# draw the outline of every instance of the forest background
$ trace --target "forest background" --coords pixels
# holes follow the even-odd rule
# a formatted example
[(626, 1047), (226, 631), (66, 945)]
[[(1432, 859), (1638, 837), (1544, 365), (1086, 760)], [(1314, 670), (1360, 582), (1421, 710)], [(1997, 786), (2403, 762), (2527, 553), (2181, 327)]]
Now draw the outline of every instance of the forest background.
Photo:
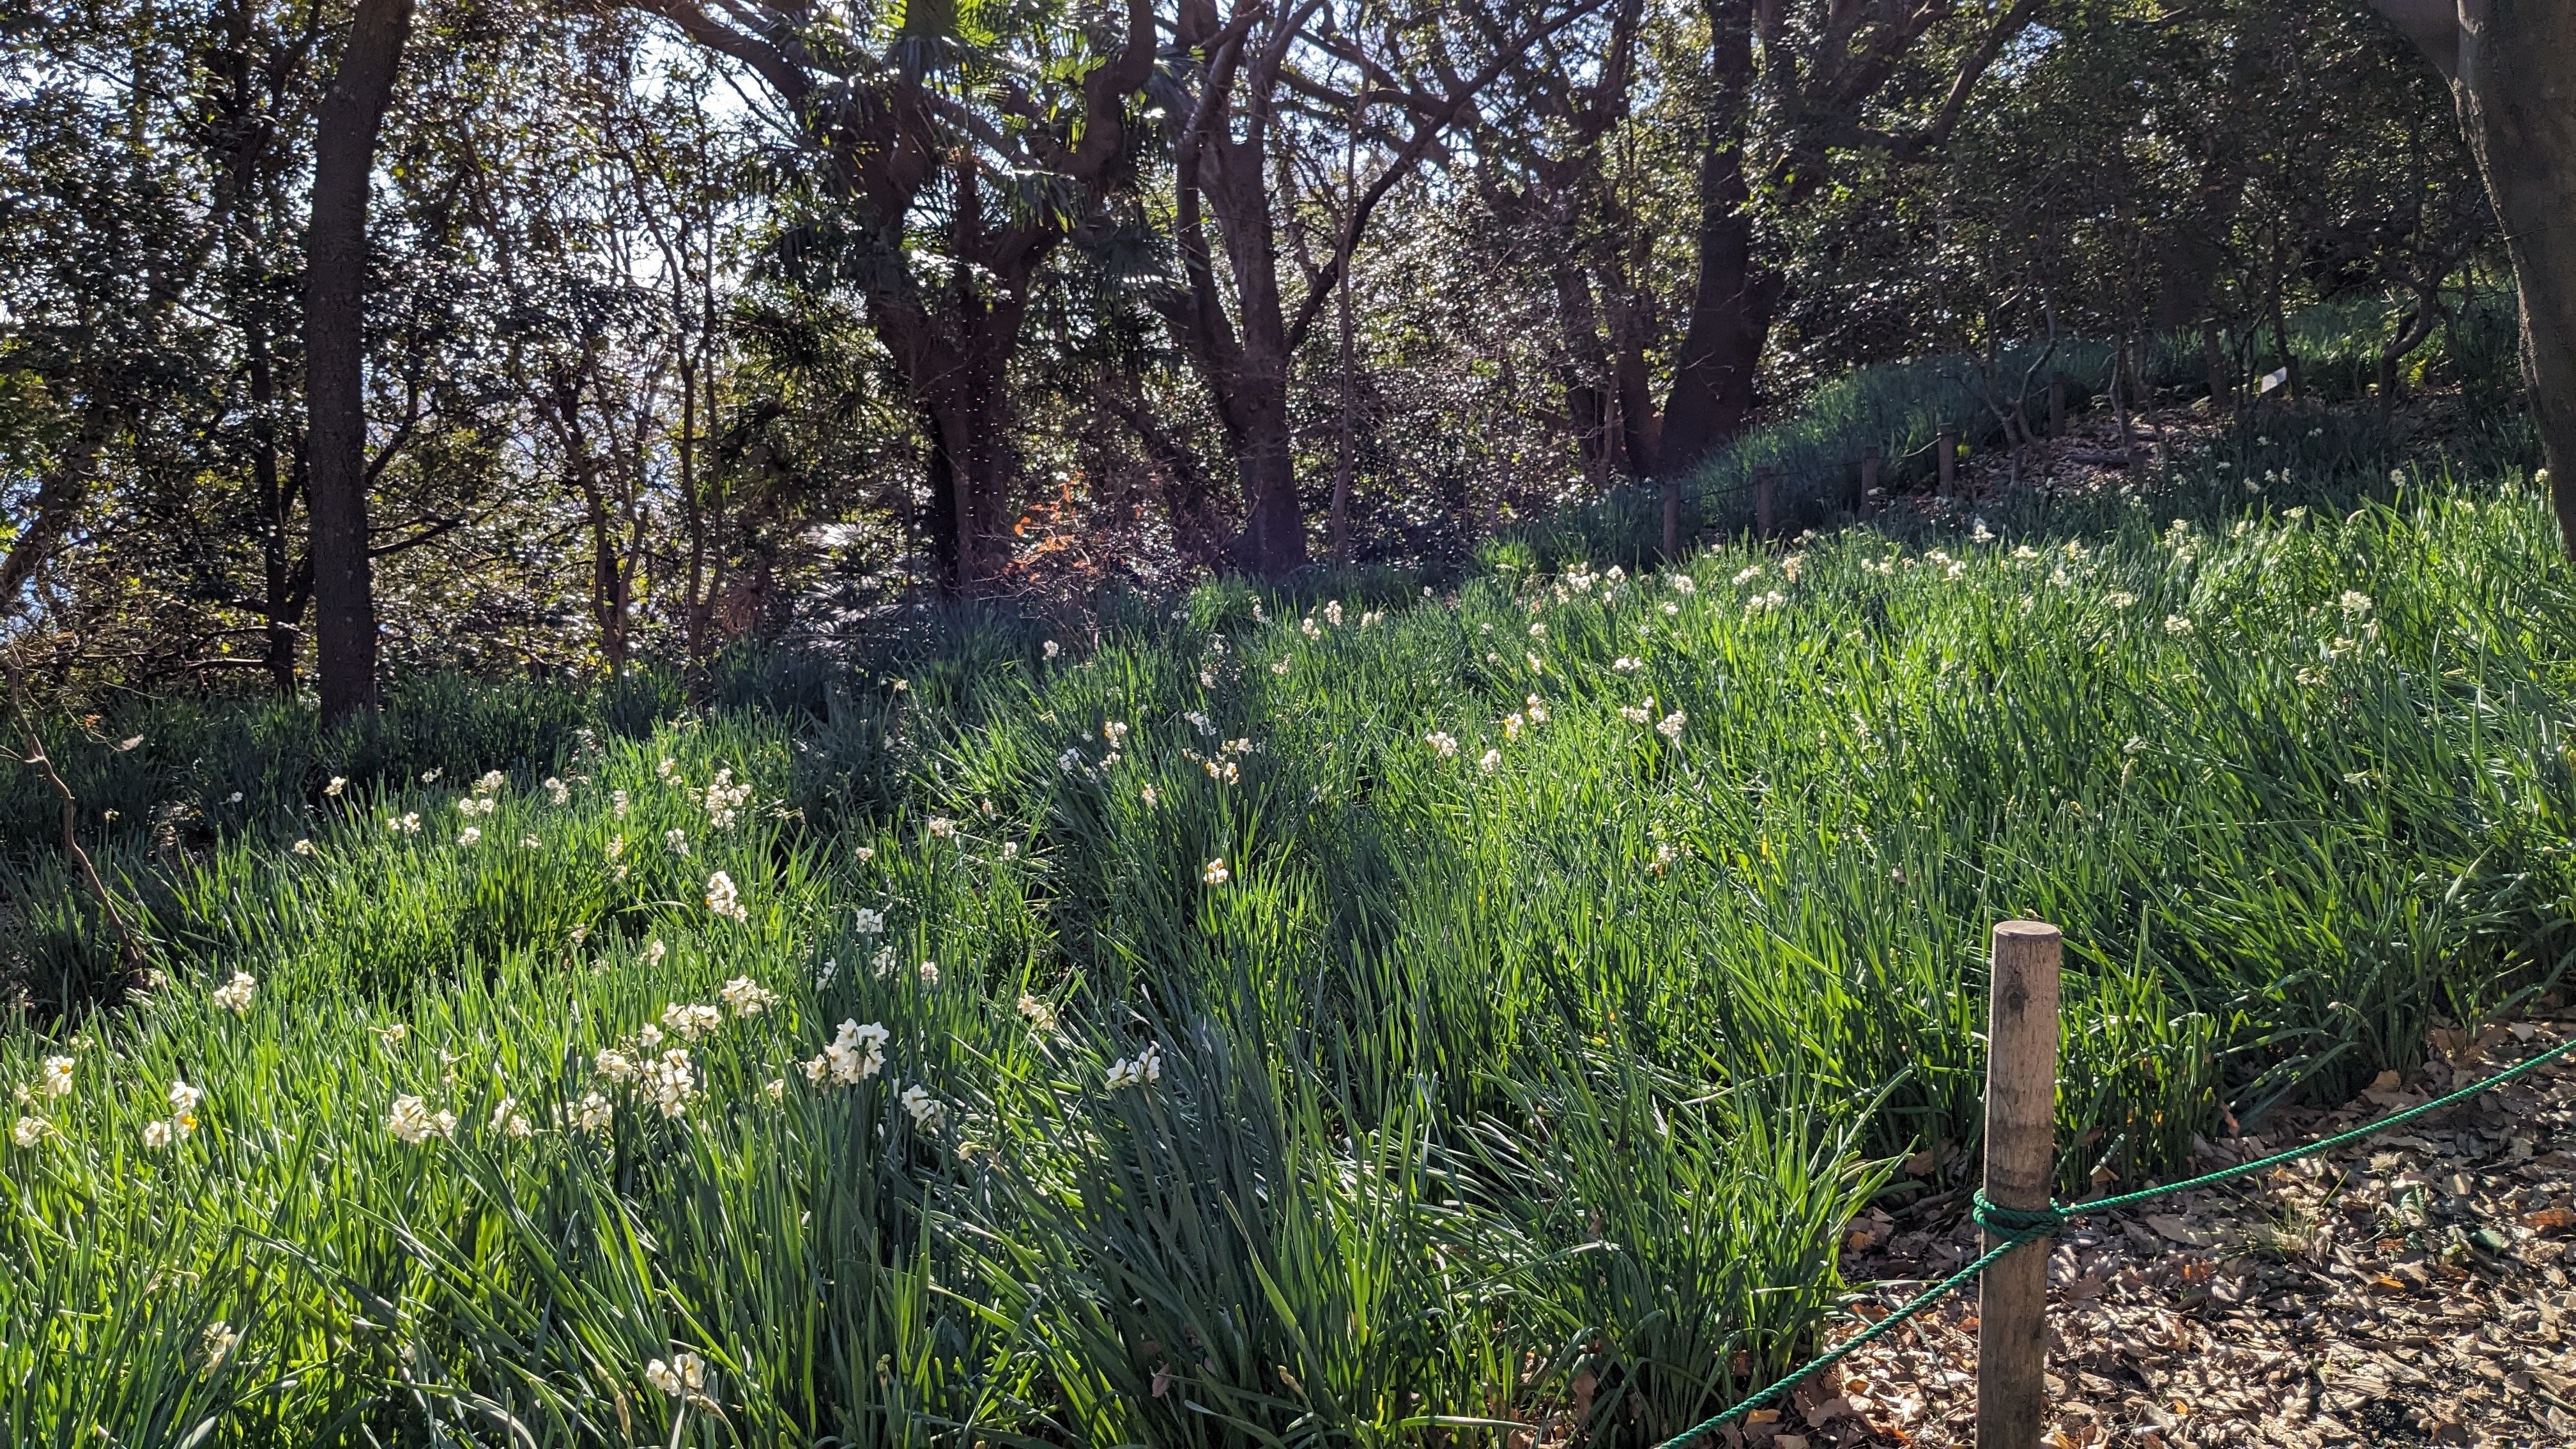
[(2076, 404), (2139, 386), (2144, 339), (2200, 339), (2199, 389), (2222, 406), (2273, 380), (2304, 393), (2289, 320), (2316, 303), (2343, 303), (2378, 353), (2359, 385), (2394, 406), (2424, 345), (2511, 276), (2446, 84), (2386, 23), (2356, 5), (2037, 0), (1933, 6), (1600, 0), (1255, 4), (635, 5), (105, 0), (18, 8), (0, 32), (0, 470), (8, 637), (47, 698), (309, 691), (319, 661), (326, 717), (370, 707), (377, 677), (438, 665), (569, 678), (647, 658), (703, 665), (730, 643), (850, 638), (938, 593), (1073, 601), (1114, 580), (1162, 592), (1229, 569), (1286, 577), (1311, 562), (1448, 570), (1494, 532), (1568, 503), (1639, 493), (1665, 545), (1737, 522), (1710, 481), (1729, 443), (1857, 365), (1947, 356), (2006, 442), (2028, 434), (2032, 348), (2113, 345)]

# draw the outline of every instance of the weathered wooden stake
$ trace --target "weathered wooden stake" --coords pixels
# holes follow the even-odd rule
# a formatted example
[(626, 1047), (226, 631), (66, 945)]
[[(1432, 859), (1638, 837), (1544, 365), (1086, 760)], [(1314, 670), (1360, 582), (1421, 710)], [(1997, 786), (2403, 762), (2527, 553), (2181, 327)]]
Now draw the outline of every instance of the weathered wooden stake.
[(1859, 517), (1865, 521), (1874, 517), (1879, 505), (1879, 477), (1881, 465), (1881, 450), (1873, 445), (1865, 451), (1861, 463)]
[(1951, 496), (1955, 480), (1958, 435), (1955, 428), (1945, 427), (1939, 430), (1937, 442), (1938, 476), (1938, 495), (1945, 499)]
[(2061, 370), (2052, 372), (2049, 397), (2049, 435), (2052, 439), (2064, 437), (2069, 380), (2066, 373)]
[[(2049, 1206), (2054, 1156), (2053, 1125), (2058, 1036), (2061, 932), (2045, 922), (2010, 920), (1993, 927), (1986, 1101), (1984, 1193), (1999, 1208), (2034, 1210)], [(2033, 1243), (1986, 1268), (1980, 1285), (1977, 1438), (1978, 1449), (2038, 1449), (2043, 1431), (2047, 1249)], [(1984, 1237), (1989, 1252), (2003, 1240), (1990, 1230)]]
[(1754, 496), (1756, 519), (1756, 536), (1766, 540), (1773, 535), (1775, 522), (1774, 493), (1775, 469), (1770, 465), (1757, 465), (1754, 471)]

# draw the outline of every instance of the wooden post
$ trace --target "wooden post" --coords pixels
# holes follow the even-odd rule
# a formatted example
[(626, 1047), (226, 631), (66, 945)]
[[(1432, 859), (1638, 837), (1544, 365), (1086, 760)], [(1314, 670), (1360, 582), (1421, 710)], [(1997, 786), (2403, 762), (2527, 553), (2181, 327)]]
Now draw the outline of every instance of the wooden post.
[(1775, 470), (1771, 465), (1756, 465), (1754, 472), (1754, 498), (1756, 521), (1755, 530), (1757, 538), (1768, 539), (1773, 535), (1775, 522), (1774, 492)]
[(1938, 479), (1937, 493), (1945, 500), (1952, 495), (1955, 480), (1958, 434), (1955, 428), (1945, 426), (1939, 430), (1937, 441)]
[[(2035, 1210), (2049, 1206), (2054, 1159), (2053, 1126), (2059, 1019), (2060, 931), (2042, 922), (2010, 920), (1993, 927), (1986, 1099), (1984, 1193), (1989, 1202), (2006, 1209)], [(1978, 1449), (2038, 1449), (2043, 1431), (2048, 1250), (2035, 1242), (1987, 1267), (1980, 1287), (1977, 1434)], [(1984, 1241), (1989, 1252), (2004, 1239), (1989, 1230)]]
[(2065, 419), (2069, 382), (2067, 374), (2061, 370), (2052, 372), (2049, 397), (2049, 435), (2052, 439), (2063, 438), (2065, 429)]
[(1864, 452), (1861, 463), (1859, 517), (1864, 521), (1873, 518), (1879, 506), (1879, 477), (1882, 459), (1880, 449), (1873, 445)]

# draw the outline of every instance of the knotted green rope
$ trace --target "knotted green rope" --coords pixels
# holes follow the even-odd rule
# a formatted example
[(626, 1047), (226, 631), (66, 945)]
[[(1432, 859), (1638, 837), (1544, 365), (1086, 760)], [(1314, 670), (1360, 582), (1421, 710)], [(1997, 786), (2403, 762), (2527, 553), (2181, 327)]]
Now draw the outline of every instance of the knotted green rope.
[(1726, 1410), (1665, 1441), (1656, 1449), (1683, 1449), (1693, 1441), (1739, 1419), (1926, 1310), (1978, 1277), (1987, 1267), (2027, 1243), (2050, 1236), (2067, 1221), (2101, 1211), (2120, 1208), (2248, 1176), (2366, 1138), (2455, 1105), (2533, 1071), (2576, 1050), (2576, 1037), (2490, 1077), (2373, 1123), (2303, 1146), (2179, 1182), (2108, 1198), (2029, 1209), (2010, 1209), (1989, 1202), (1981, 1189), (1972, 1196), (1972, 1220), (2003, 1241), (1848, 1340)]

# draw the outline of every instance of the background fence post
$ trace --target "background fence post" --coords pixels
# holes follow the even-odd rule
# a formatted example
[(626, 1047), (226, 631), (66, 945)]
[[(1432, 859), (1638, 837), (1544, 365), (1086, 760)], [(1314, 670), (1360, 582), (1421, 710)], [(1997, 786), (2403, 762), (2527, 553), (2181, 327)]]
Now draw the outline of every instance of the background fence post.
[(2053, 439), (2064, 437), (2068, 387), (2068, 376), (2063, 370), (2052, 372), (2049, 397), (2049, 437)]
[[(2010, 920), (1993, 927), (1986, 1100), (1984, 1190), (1988, 1202), (2007, 1209), (2034, 1210), (2049, 1206), (2054, 1159), (2053, 1124), (2059, 1021), (2060, 931), (2044, 922)], [(1980, 1286), (1977, 1436), (1978, 1449), (2037, 1449), (2043, 1433), (2047, 1247), (2035, 1242), (1987, 1267)], [(1984, 1243), (1989, 1252), (2004, 1239), (1989, 1230)]]
[(1865, 522), (1874, 517), (1879, 505), (1878, 493), (1882, 451), (1875, 445), (1865, 451), (1861, 460), (1859, 516)]
[(1937, 438), (1938, 495), (1945, 500), (1951, 496), (1955, 481), (1958, 434), (1956, 428), (1944, 427), (1939, 430)]
[(1754, 472), (1754, 497), (1756, 520), (1755, 530), (1757, 538), (1768, 539), (1773, 535), (1775, 519), (1774, 496), (1775, 470), (1771, 465), (1756, 465)]

